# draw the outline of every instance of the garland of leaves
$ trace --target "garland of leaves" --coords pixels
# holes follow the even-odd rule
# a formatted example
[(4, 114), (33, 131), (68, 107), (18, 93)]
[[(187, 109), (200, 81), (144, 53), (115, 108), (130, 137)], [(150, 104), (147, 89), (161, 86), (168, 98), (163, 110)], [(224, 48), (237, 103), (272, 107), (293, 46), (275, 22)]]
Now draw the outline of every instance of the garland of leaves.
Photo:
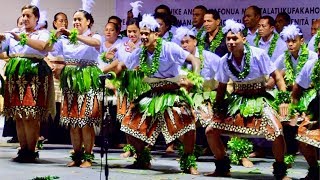
[(135, 148), (131, 145), (130, 144), (127, 144), (123, 147), (123, 151), (126, 152), (130, 152), (134, 154), (136, 153), (136, 152)]
[(204, 27), (201, 27), (197, 33), (196, 37), (197, 41), (201, 42), (199, 41), (202, 40), (202, 35), (204, 31)]
[(251, 53), (250, 48), (248, 43), (245, 43), (244, 46), (247, 52), (245, 55), (245, 62), (244, 69), (240, 72), (237, 70), (235, 68), (232, 63), (232, 59), (229, 59), (227, 62), (230, 70), (233, 75), (239, 79), (243, 79), (246, 78), (250, 71), (250, 65)]
[(83, 156), (83, 160), (86, 161), (92, 162), (93, 161), (95, 157), (94, 158), (94, 154), (88, 153), (84, 153)]
[(248, 34), (248, 28), (245, 28), (242, 32), (245, 38)]
[(58, 41), (58, 39), (55, 34), (57, 33), (53, 30), (50, 32), (49, 42), (49, 46), (51, 46)]
[(69, 42), (72, 44), (74, 44), (74, 45), (78, 43), (78, 39), (77, 38), (78, 34), (78, 30), (75, 28), (73, 28), (70, 32), (69, 38)]
[(198, 48), (200, 63), (201, 61), (200, 69), (202, 70), (204, 66), (204, 58), (203, 54), (204, 46), (199, 46)]
[(58, 176), (54, 176), (48, 175), (50, 176), (38, 177), (38, 176), (32, 179), (33, 180), (53, 180), (61, 178)]
[(18, 45), (25, 46), (27, 43), (27, 37), (26, 33), (22, 33), (18, 36), (20, 37), (20, 41), (19, 41)]
[(319, 59), (314, 66), (312, 72), (311, 76), (311, 80), (313, 84), (314, 87), (317, 91), (320, 90), (320, 68), (319, 70), (320, 66), (320, 59)]
[[(196, 158), (197, 160), (202, 154), (203, 156), (203, 148), (200, 146), (196, 144), (194, 146), (193, 154)], [(181, 142), (178, 147), (178, 156), (181, 157), (184, 155), (184, 146)]]
[(162, 48), (162, 38), (158, 38), (156, 42), (158, 42), (157, 43), (152, 60), (151, 68), (148, 67), (147, 60), (147, 48), (143, 46), (142, 48), (142, 52), (140, 54), (140, 68), (139, 70), (143, 72), (146, 76), (148, 76), (152, 75), (158, 70), (160, 62), (159, 61), (160, 55)]
[(211, 52), (215, 52), (216, 48), (220, 45), (223, 38), (223, 35), (222, 28), (220, 27), (218, 32), (213, 40), (211, 41), (209, 49)]
[(286, 51), (285, 52), (285, 60), (284, 60), (286, 68), (285, 77), (285, 79), (287, 83), (287, 85), (289, 84), (293, 84), (296, 78), (300, 72), (302, 68), (307, 61), (308, 60), (309, 52), (307, 48), (306, 44), (302, 44), (301, 49), (301, 53), (299, 57), (299, 60), (296, 69), (296, 71), (293, 67), (293, 63), (292, 63), (290, 54), (288, 50)]
[(318, 48), (318, 47), (320, 40), (320, 30), (318, 30), (315, 38), (314, 48), (315, 52)]
[(232, 163), (239, 164), (241, 159), (249, 157), (249, 155), (253, 150), (253, 146), (251, 142), (246, 139), (241, 138), (237, 137), (232, 137), (231, 139), (227, 144), (231, 151), (230, 159)]
[(197, 168), (196, 158), (194, 154), (183, 154), (180, 159), (179, 161), (181, 170), (184, 172), (188, 172), (191, 167), (195, 168), (196, 170)]
[(261, 36), (258, 34), (257, 33), (254, 39), (254, 43), (256, 47), (259, 47), (258, 43), (259, 45), (259, 42), (260, 38), (261, 40)]
[(149, 164), (152, 159), (151, 153), (149, 149), (150, 148), (145, 147), (143, 151), (141, 153), (136, 159), (134, 163), (134, 164), (141, 165), (146, 165), (148, 162)]
[(291, 164), (292, 165), (295, 161), (295, 156), (293, 155), (288, 155), (288, 154), (284, 156), (284, 160), (285, 164), (290, 165)]
[(171, 42), (171, 41), (173, 37), (173, 33), (169, 31), (169, 35), (168, 38), (162, 38), (169, 42)]
[[(270, 58), (271, 58), (273, 54), (276, 47), (276, 43), (278, 40), (280, 36), (278, 35), (280, 34), (274, 33), (274, 36), (271, 41), (270, 46), (268, 50), (268, 54)], [(259, 36), (259, 39), (256, 40), (255, 38), (255, 43), (256, 47), (259, 47), (259, 44), (260, 36), (258, 35), (255, 37), (258, 37)]]
[(83, 151), (81, 152), (82, 151), (78, 152), (75, 152), (71, 153), (70, 157), (73, 161), (82, 160), (83, 158)]

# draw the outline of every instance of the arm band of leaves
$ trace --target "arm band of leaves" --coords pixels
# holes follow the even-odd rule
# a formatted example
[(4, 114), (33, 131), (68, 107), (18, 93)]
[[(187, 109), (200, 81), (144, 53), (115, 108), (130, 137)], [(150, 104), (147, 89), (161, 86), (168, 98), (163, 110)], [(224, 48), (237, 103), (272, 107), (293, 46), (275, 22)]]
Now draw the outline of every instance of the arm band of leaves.
[(283, 103), (290, 103), (291, 101), (290, 92), (286, 91), (278, 91), (277, 95), (276, 96), (276, 100), (275, 100), (277, 105), (279, 105)]
[(56, 43), (58, 39), (55, 35), (55, 31), (52, 30), (50, 33), (49, 41), (49, 45), (51, 46), (55, 43)]
[(24, 33), (22, 33), (19, 35), (20, 39), (20, 40), (18, 44), (22, 46), (26, 45), (27, 43), (27, 35)]
[(77, 29), (73, 29), (70, 31), (69, 40), (71, 44), (77, 44), (78, 40), (77, 36), (78, 34), (78, 33)]
[(102, 52), (100, 55), (100, 59), (104, 62), (107, 63), (111, 63), (114, 59), (115, 58), (107, 59), (106, 56), (106, 52)]
[(204, 80), (203, 77), (196, 73), (191, 71), (188, 71), (187, 77), (189, 81), (190, 80), (194, 86), (194, 90), (197, 91), (202, 89), (203, 84)]

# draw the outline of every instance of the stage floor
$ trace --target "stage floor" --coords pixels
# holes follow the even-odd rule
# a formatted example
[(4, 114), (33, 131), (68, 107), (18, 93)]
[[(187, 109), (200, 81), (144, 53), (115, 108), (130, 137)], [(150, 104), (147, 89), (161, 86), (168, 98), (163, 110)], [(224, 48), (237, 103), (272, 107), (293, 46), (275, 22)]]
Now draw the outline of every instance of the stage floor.
[[(70, 161), (69, 155), (72, 148), (70, 145), (58, 145), (44, 144), (44, 150), (40, 150), (40, 158), (38, 163), (32, 164), (24, 164), (13, 162), (12, 163), (11, 158), (16, 156), (18, 144), (8, 144), (5, 142), (6, 138), (2, 138), (0, 142), (0, 180), (28, 180), (36, 177), (53, 176), (58, 176), (61, 180), (82, 179), (91, 179), (96, 180), (100, 179), (100, 173), (104, 180), (104, 168), (105, 160), (102, 161), (103, 169), (101, 173), (101, 160), (99, 152), (99, 148), (95, 148), (95, 162), (92, 168), (82, 168), (74, 167), (70, 168), (66, 167), (66, 163)], [(135, 159), (131, 158), (123, 159), (119, 157), (121, 150), (111, 149), (108, 155), (108, 163), (110, 167), (109, 172), (109, 179), (113, 179), (130, 180), (134, 179), (165, 180), (172, 179), (176, 180), (181, 179), (208, 179), (210, 178), (203, 175), (216, 169), (213, 162), (213, 157), (205, 156), (199, 158), (198, 167), (201, 174), (197, 176), (190, 175), (182, 173), (179, 169), (179, 164), (177, 160), (177, 155), (167, 156), (166, 157), (164, 151), (153, 151), (152, 169), (148, 170), (143, 170), (127, 169), (126, 166), (132, 164)], [(255, 165), (253, 168), (245, 168), (241, 166), (232, 165), (232, 180), (233, 179), (273, 179), (272, 172), (273, 171), (272, 167), (273, 159), (261, 158), (252, 159)], [(298, 179), (304, 177), (307, 172), (307, 164), (302, 156), (298, 156), (293, 168), (289, 169), (288, 175), (294, 179)], [(223, 178), (226, 179), (231, 179), (231, 178)]]

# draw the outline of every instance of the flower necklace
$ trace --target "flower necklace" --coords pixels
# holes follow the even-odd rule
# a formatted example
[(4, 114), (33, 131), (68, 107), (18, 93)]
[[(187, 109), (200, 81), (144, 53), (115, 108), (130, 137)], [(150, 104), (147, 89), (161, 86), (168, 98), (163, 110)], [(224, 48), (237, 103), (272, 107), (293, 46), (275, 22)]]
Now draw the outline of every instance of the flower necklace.
[(223, 38), (223, 35), (222, 28), (220, 27), (218, 32), (213, 40), (211, 41), (209, 49), (211, 52), (215, 52), (216, 48), (220, 45)]
[(169, 42), (171, 42), (171, 41), (173, 37), (173, 33), (169, 31), (169, 33), (168, 38), (162, 38), (165, 40)]
[(140, 62), (140, 66), (139, 70), (140, 70), (147, 76), (153, 75), (158, 69), (159, 67), (160, 61), (159, 63), (160, 54), (162, 50), (162, 38), (158, 38), (156, 41), (156, 46), (152, 60), (151, 69), (147, 63), (147, 49), (144, 45), (142, 48), (142, 52), (140, 54), (140, 59), (139, 57)]
[(320, 90), (320, 68), (319, 70), (320, 66), (320, 59), (318, 59), (318, 60), (314, 66), (312, 71), (311, 78), (314, 88), (318, 91)]
[(245, 59), (244, 63), (245, 61), (244, 69), (240, 72), (236, 69), (235, 68), (233, 64), (232, 63), (232, 59), (228, 59), (227, 61), (229, 69), (233, 75), (239, 79), (243, 79), (247, 77), (250, 71), (250, 65), (251, 53), (250, 48), (248, 43), (245, 43), (244, 46), (246, 50), (247, 53), (245, 55)]
[(285, 81), (286, 79), (287, 84), (293, 84), (297, 76), (300, 72), (302, 68), (307, 61), (308, 60), (309, 52), (306, 46), (306, 44), (302, 44), (301, 49), (301, 54), (299, 55), (299, 59), (298, 64), (295, 70), (293, 67), (293, 65), (289, 51), (285, 51), (285, 60), (284, 60), (286, 68), (285, 77)]
[(315, 53), (317, 51), (320, 40), (320, 30), (318, 30), (315, 38), (314, 49)]
[[(271, 41), (270, 46), (268, 50), (268, 54), (270, 58), (271, 58), (273, 54), (276, 47), (276, 42), (277, 42), (279, 38), (279, 34), (275, 33), (274, 32), (274, 36)], [(256, 39), (254, 41), (257, 48), (258, 46), (259, 48), (259, 42), (261, 38), (259, 35), (256, 36), (257, 37), (259, 36), (259, 39), (254, 38)]]

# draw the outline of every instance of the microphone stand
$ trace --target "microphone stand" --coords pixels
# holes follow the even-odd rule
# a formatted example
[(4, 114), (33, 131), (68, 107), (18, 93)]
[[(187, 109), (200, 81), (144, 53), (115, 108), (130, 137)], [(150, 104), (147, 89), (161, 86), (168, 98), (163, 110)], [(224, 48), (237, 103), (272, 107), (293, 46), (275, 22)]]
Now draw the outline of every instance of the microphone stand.
[(100, 154), (102, 159), (105, 151), (105, 154), (105, 178), (108, 179), (109, 173), (109, 168), (107, 160), (107, 157), (109, 145), (109, 138), (108, 127), (110, 127), (109, 125), (111, 124), (112, 118), (115, 118), (116, 112), (115, 100), (111, 101), (107, 99), (107, 108), (105, 105), (105, 95), (106, 97), (105, 90), (106, 92), (105, 81), (107, 79), (111, 79), (115, 78), (112, 74), (108, 73), (104, 75), (100, 75), (99, 78), (101, 82), (102, 90), (102, 111), (101, 115), (102, 119), (101, 133), (102, 139), (101, 150)]

